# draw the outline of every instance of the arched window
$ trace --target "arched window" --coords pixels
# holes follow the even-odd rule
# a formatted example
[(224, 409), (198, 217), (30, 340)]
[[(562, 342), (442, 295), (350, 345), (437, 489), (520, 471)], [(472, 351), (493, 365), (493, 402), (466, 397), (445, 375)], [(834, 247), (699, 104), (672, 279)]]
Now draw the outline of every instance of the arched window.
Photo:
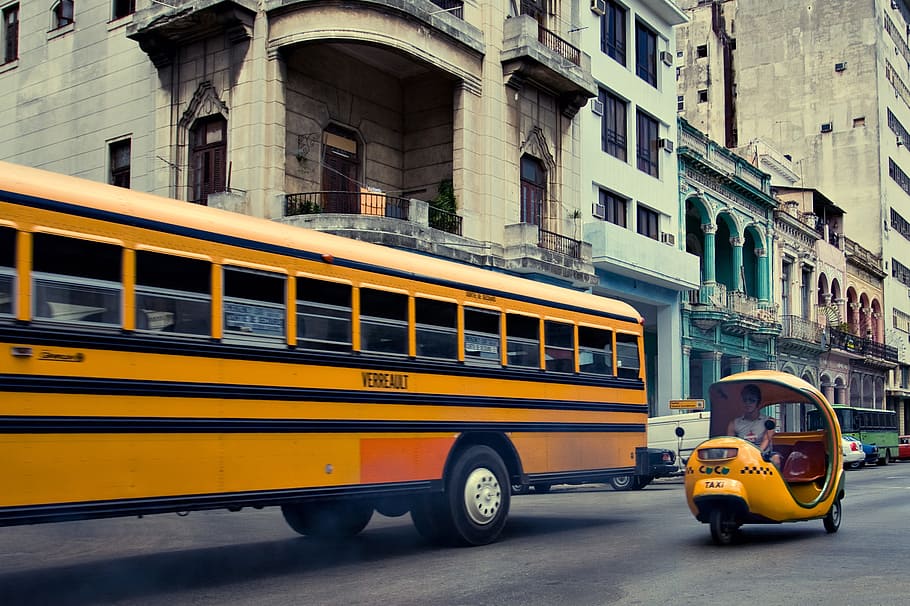
[(74, 0), (60, 0), (53, 8), (53, 21), (52, 25), (53, 29), (58, 29), (66, 26), (74, 22)]
[(535, 158), (526, 155), (521, 158), (521, 189), (520, 212), (520, 222), (529, 224), (540, 225), (542, 209), (546, 196), (546, 172), (541, 162)]
[(208, 196), (212, 193), (226, 191), (226, 156), (227, 144), (226, 121), (220, 114), (199, 120), (191, 130), (190, 167), (190, 192), (189, 201), (206, 205)]

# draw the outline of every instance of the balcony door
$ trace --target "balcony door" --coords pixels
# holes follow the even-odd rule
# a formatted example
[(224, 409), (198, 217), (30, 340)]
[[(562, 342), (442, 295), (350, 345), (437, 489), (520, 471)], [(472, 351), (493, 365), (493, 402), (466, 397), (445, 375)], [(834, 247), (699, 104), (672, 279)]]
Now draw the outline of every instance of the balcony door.
[(323, 168), (322, 181), (324, 193), (323, 205), (325, 212), (344, 213), (359, 213), (359, 195), (360, 189), (358, 144), (353, 132), (337, 127), (330, 127), (323, 134)]
[(532, 224), (540, 226), (542, 206), (545, 199), (546, 189), (546, 173), (541, 163), (536, 159), (530, 156), (523, 156), (521, 160), (521, 187), (520, 222)]

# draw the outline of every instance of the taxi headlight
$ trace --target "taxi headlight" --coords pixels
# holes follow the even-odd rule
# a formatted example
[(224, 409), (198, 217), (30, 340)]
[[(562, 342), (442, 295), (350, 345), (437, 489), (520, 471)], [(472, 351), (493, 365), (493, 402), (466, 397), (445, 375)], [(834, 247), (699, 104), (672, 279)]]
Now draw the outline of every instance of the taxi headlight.
[(712, 448), (706, 448), (698, 449), (698, 459), (701, 461), (714, 461), (718, 460), (731, 459), (736, 457), (738, 452), (738, 448), (721, 448), (716, 447)]

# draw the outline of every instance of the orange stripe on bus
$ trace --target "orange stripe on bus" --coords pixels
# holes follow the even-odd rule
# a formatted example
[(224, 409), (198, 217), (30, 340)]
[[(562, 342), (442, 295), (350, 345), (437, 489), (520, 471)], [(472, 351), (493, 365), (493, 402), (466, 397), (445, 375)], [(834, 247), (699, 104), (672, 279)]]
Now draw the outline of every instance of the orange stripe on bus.
[(455, 440), (455, 436), (450, 437), (403, 438), (365, 438), (361, 440), (361, 483), (398, 482), (420, 480), (441, 479), (447, 456)]

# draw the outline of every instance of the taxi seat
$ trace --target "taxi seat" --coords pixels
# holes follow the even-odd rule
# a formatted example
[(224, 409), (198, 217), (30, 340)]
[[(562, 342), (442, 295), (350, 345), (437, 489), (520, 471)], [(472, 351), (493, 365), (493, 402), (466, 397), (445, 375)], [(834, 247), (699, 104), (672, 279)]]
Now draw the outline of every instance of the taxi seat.
[(825, 476), (825, 450), (823, 442), (811, 441), (800, 441), (795, 443), (783, 467), (782, 475), (786, 482), (810, 482)]

